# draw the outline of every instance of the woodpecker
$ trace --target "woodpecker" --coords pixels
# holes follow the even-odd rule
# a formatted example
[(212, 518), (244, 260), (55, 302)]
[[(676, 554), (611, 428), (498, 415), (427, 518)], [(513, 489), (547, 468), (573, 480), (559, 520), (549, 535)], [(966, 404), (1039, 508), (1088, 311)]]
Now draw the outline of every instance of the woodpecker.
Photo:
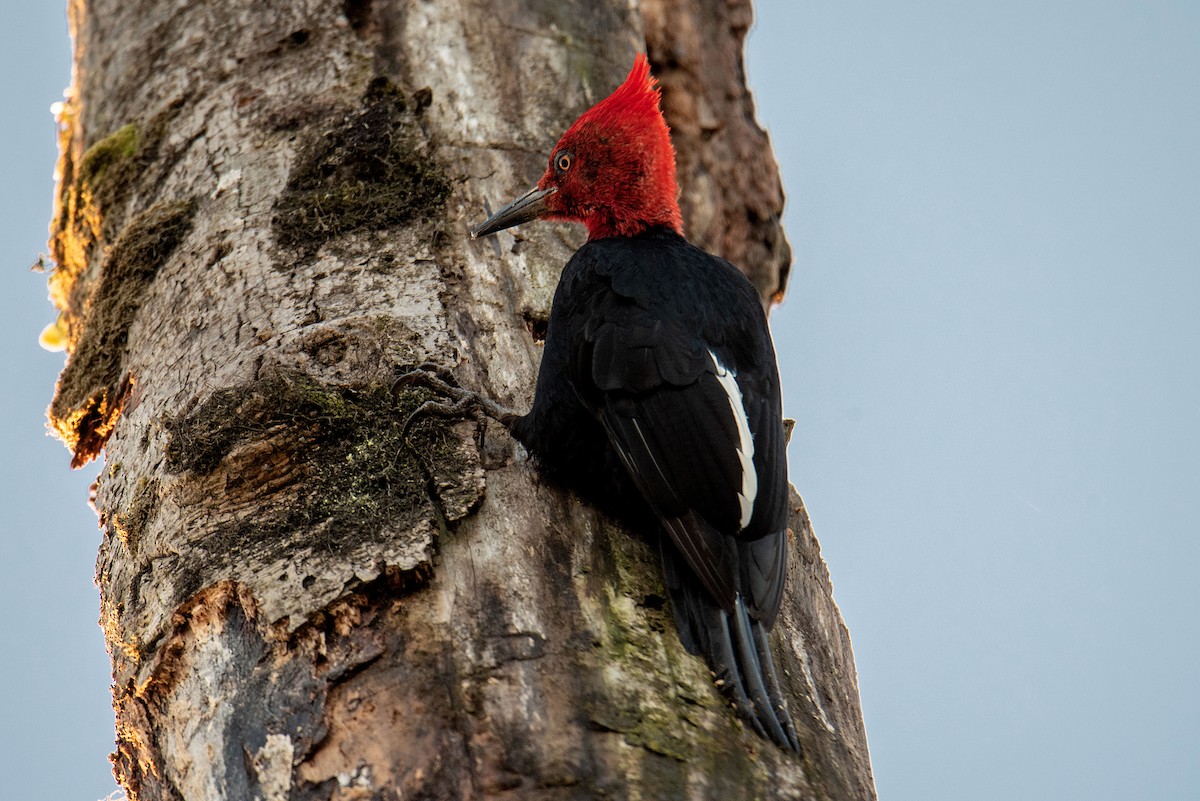
[(589, 239), (567, 263), (554, 296), (532, 408), (526, 416), (492, 409), (550, 476), (607, 505), (638, 509), (661, 524), (664, 574), (682, 644), (692, 653), (703, 656), (740, 715), (759, 733), (788, 751), (800, 751), (794, 725), (783, 701), (767, 638), (780, 610), (789, 544), (786, 530), (788, 486), (779, 374), (767, 322), (757, 291), (735, 266), (690, 244), (682, 235), (674, 150), (660, 107), (660, 91), (644, 55), (638, 55), (625, 82), (584, 114), (561, 136), (536, 187), (501, 209), (471, 231), (474, 238), (537, 219), (583, 223)]

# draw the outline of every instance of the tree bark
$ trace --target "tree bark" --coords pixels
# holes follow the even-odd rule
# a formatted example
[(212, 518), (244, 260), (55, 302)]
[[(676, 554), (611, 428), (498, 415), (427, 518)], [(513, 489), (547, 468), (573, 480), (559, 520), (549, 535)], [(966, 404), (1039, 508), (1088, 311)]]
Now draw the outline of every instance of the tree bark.
[(117, 717), (116, 775), (131, 799), (397, 799), (402, 798), (865, 799), (874, 797), (850, 644), (804, 507), (796, 495), (788, 594), (773, 640), (805, 754), (793, 759), (745, 729), (716, 690), (702, 661), (681, 649), (664, 595), (652, 531), (626, 532), (564, 491), (545, 485), (499, 427), (427, 418), (402, 437), (403, 420), (428, 394), (388, 391), (396, 369), (430, 360), (453, 367), (460, 381), (520, 410), (529, 407), (553, 287), (582, 232), (548, 223), (472, 243), (467, 225), (536, 179), (557, 136), (581, 111), (618, 85), (638, 48), (650, 53), (679, 152), (685, 223), (698, 243), (737, 260), (768, 299), (784, 291), (789, 257), (779, 220), (783, 195), (765, 134), (756, 126), (740, 60), (750, 5), (734, 0), (575, 1), (333, 0), (72, 0), (76, 61), (74, 91), (63, 111), (51, 289), (70, 350), (50, 411), (51, 424), (81, 465), (106, 452), (94, 499), (105, 532), (96, 565)]

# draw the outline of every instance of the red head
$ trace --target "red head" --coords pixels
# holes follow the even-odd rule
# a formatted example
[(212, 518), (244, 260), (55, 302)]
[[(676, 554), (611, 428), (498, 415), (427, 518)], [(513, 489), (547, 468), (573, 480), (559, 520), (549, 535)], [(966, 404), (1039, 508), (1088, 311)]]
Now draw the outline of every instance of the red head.
[(474, 236), (488, 234), (535, 218), (579, 222), (587, 227), (590, 239), (618, 236), (631, 236), (657, 224), (682, 232), (681, 217), (677, 199), (674, 152), (668, 129), (659, 107), (659, 89), (644, 55), (639, 54), (625, 82), (611, 94), (583, 114), (562, 136), (550, 155), (549, 165), (537, 188), (503, 209), (473, 231)]

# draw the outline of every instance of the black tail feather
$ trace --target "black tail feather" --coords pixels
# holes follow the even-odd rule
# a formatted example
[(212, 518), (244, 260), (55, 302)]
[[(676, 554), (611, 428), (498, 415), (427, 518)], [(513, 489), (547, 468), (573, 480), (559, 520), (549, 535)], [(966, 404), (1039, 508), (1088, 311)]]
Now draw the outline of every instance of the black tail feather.
[(707, 636), (707, 642), (711, 649), (703, 653), (714, 673), (716, 684), (733, 702), (740, 716), (749, 722), (758, 734), (763, 737), (769, 737), (756, 710), (756, 705), (751, 699), (746, 687), (742, 672), (738, 669), (738, 658), (734, 651), (733, 640), (728, 625), (728, 616), (718, 609), (714, 621), (718, 629), (715, 636)]
[(748, 692), (753, 702), (757, 718), (767, 730), (772, 740), (782, 747), (791, 748), (792, 744), (786, 736), (783, 724), (779, 720), (780, 713), (787, 718), (786, 709), (776, 707), (768, 695), (765, 675), (767, 668), (774, 675), (774, 664), (769, 650), (759, 647), (767, 642), (765, 636), (759, 637), (752, 632), (756, 629), (761, 630), (761, 625), (750, 619), (740, 594), (735, 601), (735, 609), (729, 617), (732, 623), (740, 669)]
[(666, 583), (671, 596), (681, 641), (688, 651), (704, 657), (713, 673), (718, 687), (730, 699), (738, 713), (758, 734), (786, 750), (799, 753), (800, 747), (794, 724), (783, 699), (765, 628), (760, 622), (750, 617), (742, 599), (738, 596), (732, 614), (721, 608), (698, 582), (689, 575), (671, 546), (663, 543), (663, 558)]
[(756, 644), (759, 654), (766, 655), (763, 659), (764, 675), (766, 682), (766, 689), (771, 706), (783, 728), (786, 738), (792, 750), (799, 754), (801, 749), (794, 723), (783, 699), (775, 667), (770, 652), (766, 629), (760, 625), (753, 626)]

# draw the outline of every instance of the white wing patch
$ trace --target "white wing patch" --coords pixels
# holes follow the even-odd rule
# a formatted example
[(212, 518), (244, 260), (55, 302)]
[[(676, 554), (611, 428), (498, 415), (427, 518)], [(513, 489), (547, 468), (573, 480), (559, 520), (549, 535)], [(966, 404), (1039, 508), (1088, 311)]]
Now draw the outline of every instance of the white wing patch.
[(741, 513), (740, 526), (743, 530), (752, 519), (757, 489), (757, 475), (753, 462), (754, 444), (743, 402), (742, 394), (736, 380), (736, 374), (725, 367), (710, 349), (710, 356), (716, 370), (716, 378), (726, 393), (738, 432), (739, 442), (737, 452), (742, 470), (742, 485), (738, 497)]

